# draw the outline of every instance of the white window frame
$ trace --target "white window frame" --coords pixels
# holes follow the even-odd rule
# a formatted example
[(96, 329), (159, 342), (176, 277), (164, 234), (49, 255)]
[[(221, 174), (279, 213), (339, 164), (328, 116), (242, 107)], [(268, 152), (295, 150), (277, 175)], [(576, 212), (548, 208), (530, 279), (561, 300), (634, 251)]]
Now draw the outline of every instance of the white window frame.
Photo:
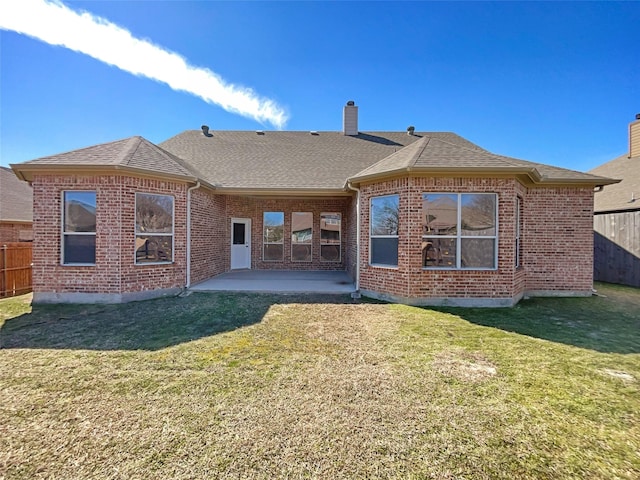
[[(341, 263), (342, 259), (342, 217), (341, 213), (337, 212), (321, 212), (319, 219), (320, 223), (319, 226), (320, 248), (319, 256), (321, 263)], [(323, 241), (322, 236), (322, 219), (324, 215), (329, 216), (337, 216), (338, 234), (338, 242), (334, 243), (325, 241)], [(337, 246), (339, 255), (337, 260), (327, 260), (323, 259), (322, 252), (322, 246)], [(327, 223), (332, 225), (335, 223)]]
[[(175, 262), (175, 197), (172, 195), (155, 193), (153, 192), (135, 192), (134, 217), (134, 248), (133, 257), (134, 265), (138, 266), (161, 265), (171, 264)], [(137, 211), (138, 195), (160, 196), (172, 198), (172, 226), (171, 233), (166, 232), (156, 233), (137, 233)], [(171, 236), (172, 241), (171, 254), (171, 261), (146, 262), (137, 262), (137, 249), (135, 246), (135, 242), (139, 236), (155, 236), (162, 237)]]
[[(422, 241), (429, 239), (452, 239), (456, 240), (456, 265), (451, 267), (443, 266), (423, 266), (422, 270), (470, 270), (475, 271), (479, 270), (486, 271), (497, 271), (499, 260), (498, 256), (499, 210), (499, 197), (497, 193), (491, 192), (423, 192), (422, 199), (426, 195), (453, 195), (457, 196), (457, 216), (456, 235), (421, 235)], [(495, 199), (495, 235), (490, 236), (488, 235), (478, 236), (462, 235), (462, 195), (492, 195)], [(462, 239), (494, 239), (494, 254), (493, 252), (494, 263), (493, 267), (461, 267), (462, 257)], [(421, 221), (422, 219), (422, 210), (421, 212)]]
[[(369, 201), (369, 255), (368, 262), (371, 266), (387, 268), (397, 269), (399, 261), (399, 224), (398, 227), (398, 233), (395, 235), (373, 235), (372, 231), (373, 227), (372, 215), (373, 207), (373, 201), (377, 199), (393, 197), (397, 197), (398, 201), (398, 208), (400, 208), (400, 194), (389, 194), (387, 195), (372, 196)], [(398, 262), (394, 265), (390, 264), (372, 263), (372, 247), (374, 238), (393, 238), (398, 239)]]
[[(77, 262), (71, 263), (67, 263), (64, 255), (65, 247), (65, 236), (92, 236), (96, 237), (97, 227), (97, 210), (96, 213), (96, 231), (92, 232), (65, 232), (65, 225), (66, 214), (65, 209), (65, 193), (93, 193), (96, 198), (96, 211), (97, 209), (97, 190), (63, 190), (61, 193), (61, 226), (60, 249), (60, 260), (62, 266), (95, 266), (97, 262), (89, 263), (81, 263)], [(94, 257), (97, 257), (97, 240), (96, 243)]]

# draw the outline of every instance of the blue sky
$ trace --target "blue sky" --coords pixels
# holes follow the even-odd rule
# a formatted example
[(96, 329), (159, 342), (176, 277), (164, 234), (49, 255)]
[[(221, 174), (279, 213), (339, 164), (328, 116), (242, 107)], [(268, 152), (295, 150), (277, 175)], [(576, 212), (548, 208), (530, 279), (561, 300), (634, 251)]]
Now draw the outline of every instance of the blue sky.
[[(132, 36), (181, 55), (190, 65), (211, 70), (227, 84), (251, 88), (259, 101), (275, 105), (289, 119), (282, 126), (288, 130), (341, 130), (343, 105), (353, 99), (359, 107), (360, 131), (404, 130), (411, 124), (419, 131), (453, 131), (493, 152), (523, 159), (586, 171), (627, 151), (627, 126), (640, 111), (640, 56), (637, 47), (640, 36), (640, 2), (312, 2), (64, 1), (64, 5), (75, 11), (85, 10), (131, 32)], [(0, 164), (6, 165), (139, 134), (156, 144), (182, 131), (206, 124), (214, 130), (274, 130), (278, 122), (218, 105), (143, 76), (136, 76), (84, 54), (23, 35), (3, 25), (0, 36)], [(4, 2), (2, 16), (17, 3)], [(126, 56), (128, 52), (113, 48), (112, 54)]]

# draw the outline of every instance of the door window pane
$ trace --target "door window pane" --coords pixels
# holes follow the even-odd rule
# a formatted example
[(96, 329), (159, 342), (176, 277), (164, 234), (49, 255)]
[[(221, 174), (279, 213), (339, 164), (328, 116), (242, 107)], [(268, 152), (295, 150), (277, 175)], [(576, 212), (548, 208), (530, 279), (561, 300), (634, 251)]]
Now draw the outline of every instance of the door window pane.
[(245, 245), (245, 223), (237, 223), (233, 222), (233, 245)]

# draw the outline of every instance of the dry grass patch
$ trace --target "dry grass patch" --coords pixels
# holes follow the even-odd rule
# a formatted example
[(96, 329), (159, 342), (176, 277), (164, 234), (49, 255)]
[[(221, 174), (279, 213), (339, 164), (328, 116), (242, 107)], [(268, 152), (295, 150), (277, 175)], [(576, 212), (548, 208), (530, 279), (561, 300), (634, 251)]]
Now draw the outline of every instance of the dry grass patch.
[[(0, 301), (6, 319), (0, 333), (0, 479), (50, 478), (175, 479), (208, 478), (435, 478), (440, 479), (639, 478), (640, 390), (637, 380), (625, 380), (608, 372), (621, 372), (640, 379), (640, 338), (635, 322), (640, 298), (625, 293), (634, 313), (615, 311), (623, 326), (597, 316), (621, 307), (613, 289), (608, 298), (526, 303), (517, 309), (473, 311), (466, 308), (447, 312), (383, 304), (353, 303), (349, 298), (213, 294), (200, 294), (120, 306), (39, 307), (29, 314), (23, 298), (14, 307)], [(565, 336), (561, 327), (562, 322), (580, 323), (582, 331)], [(535, 327), (551, 317), (552, 331), (535, 336)], [(595, 340), (591, 333), (602, 333), (598, 348), (584, 348)]]

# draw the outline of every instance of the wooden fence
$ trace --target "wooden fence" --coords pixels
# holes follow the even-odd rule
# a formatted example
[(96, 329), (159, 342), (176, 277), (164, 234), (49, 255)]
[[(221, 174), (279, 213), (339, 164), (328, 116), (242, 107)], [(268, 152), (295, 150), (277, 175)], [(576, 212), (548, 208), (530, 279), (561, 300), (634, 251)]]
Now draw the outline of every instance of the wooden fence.
[(0, 245), (0, 298), (15, 296), (31, 292), (32, 288), (32, 243), (21, 242), (19, 243), (9, 243)]
[(623, 212), (596, 214), (594, 218), (594, 280), (640, 287), (640, 210)]

